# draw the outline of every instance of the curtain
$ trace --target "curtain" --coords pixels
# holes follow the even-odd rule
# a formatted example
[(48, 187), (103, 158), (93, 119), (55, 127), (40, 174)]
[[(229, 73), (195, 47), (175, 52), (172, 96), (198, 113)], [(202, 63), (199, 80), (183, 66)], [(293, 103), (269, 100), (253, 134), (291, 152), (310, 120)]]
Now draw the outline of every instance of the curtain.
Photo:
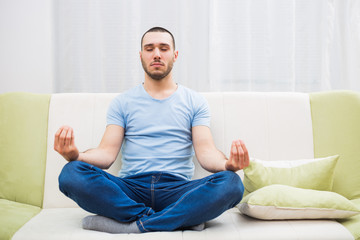
[(139, 56), (141, 35), (152, 26), (161, 26), (170, 30), (174, 35), (179, 56), (178, 60), (174, 65), (174, 78), (176, 82), (198, 91), (291, 91), (308, 92), (341, 89), (360, 90), (360, 0), (174, 0), (76, 0), (55, 0), (54, 8), (55, 14), (56, 92), (121, 92), (143, 82), (144, 75)]

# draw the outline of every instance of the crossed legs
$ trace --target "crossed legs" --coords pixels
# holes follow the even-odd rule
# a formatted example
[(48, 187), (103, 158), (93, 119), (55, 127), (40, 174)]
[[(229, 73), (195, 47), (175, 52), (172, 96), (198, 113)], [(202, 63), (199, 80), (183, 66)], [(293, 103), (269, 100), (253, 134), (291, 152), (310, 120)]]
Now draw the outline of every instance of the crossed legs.
[[(240, 178), (237, 174), (229, 171), (220, 172), (201, 179), (190, 181), (167, 173), (157, 172), (146, 173), (124, 178), (119, 178), (89, 164), (77, 161), (73, 161), (65, 165), (59, 177), (59, 186), (61, 191), (85, 210), (98, 215), (115, 220), (113, 223), (120, 223), (120, 225), (113, 225), (109, 222), (105, 225), (120, 229), (114, 232), (135, 232), (168, 231), (195, 226), (215, 218), (228, 209), (233, 207), (241, 200), (244, 188)], [(125, 226), (123, 230), (121, 226)]]

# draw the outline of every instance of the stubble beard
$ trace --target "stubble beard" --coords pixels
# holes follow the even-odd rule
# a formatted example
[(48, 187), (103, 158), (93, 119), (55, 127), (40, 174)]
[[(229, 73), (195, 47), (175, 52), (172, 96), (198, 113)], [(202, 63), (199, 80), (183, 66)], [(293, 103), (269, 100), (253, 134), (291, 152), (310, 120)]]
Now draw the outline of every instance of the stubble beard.
[(143, 68), (147, 75), (151, 78), (157, 81), (159, 81), (165, 78), (171, 71), (173, 67), (173, 62), (169, 62), (167, 67), (165, 71), (161, 73), (162, 72), (152, 73), (151, 73), (147, 67), (145, 62), (142, 60), (141, 60)]

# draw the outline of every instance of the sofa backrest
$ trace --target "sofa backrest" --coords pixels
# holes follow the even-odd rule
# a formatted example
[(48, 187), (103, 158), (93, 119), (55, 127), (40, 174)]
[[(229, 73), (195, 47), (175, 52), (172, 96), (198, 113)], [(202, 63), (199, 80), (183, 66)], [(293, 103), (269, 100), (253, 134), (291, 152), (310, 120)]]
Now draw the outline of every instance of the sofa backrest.
[[(48, 138), (47, 148), (48, 150), (46, 167), (45, 182), (44, 201), (43, 208), (66, 207), (76, 207), (77, 205), (71, 200), (66, 197), (59, 191), (58, 184), (58, 177), (63, 167), (68, 162), (54, 150), (54, 137), (57, 130), (64, 125), (70, 125), (74, 130), (75, 142), (80, 152), (88, 149), (97, 147), (100, 142), (106, 127), (106, 114), (108, 106), (116, 94), (110, 94), (72, 93), (67, 94), (52, 94), (49, 111)], [(121, 166), (120, 155), (117, 160), (108, 171), (116, 175)]]
[(5, 199), (17, 202), (41, 207), (43, 202), (44, 180), (46, 155), (48, 112), (50, 99), (50, 95), (41, 94), (19, 93), (7, 93), (0, 95), (0, 199)]
[[(230, 93), (202, 93), (208, 100), (212, 116), (211, 128), (216, 146), (227, 155), (230, 150), (231, 140), (238, 138), (243, 139), (247, 144), (251, 157), (267, 160), (277, 160), (322, 157), (339, 154), (340, 158), (336, 168), (333, 190), (350, 199), (360, 198), (360, 93), (348, 91), (329, 92), (305, 94), (299, 93), (246, 93), (242, 92)], [(100, 141), (105, 128), (107, 107), (116, 94), (55, 94), (51, 95), (43, 94), (17, 93), (0, 94), (0, 198), (41, 207), (76, 207), (74, 203), (61, 194), (58, 188), (58, 176), (66, 161), (52, 149), (56, 130), (62, 125), (69, 125), (75, 128), (76, 142), (80, 150), (96, 147)], [(194, 178), (199, 178), (210, 174), (201, 168), (194, 157), (194, 162), (196, 166)], [(122, 164), (119, 158), (109, 171), (116, 175)]]
[(360, 93), (349, 91), (333, 91), (335, 92), (314, 93), (310, 94), (314, 134), (314, 147), (315, 157), (320, 157), (338, 154), (340, 157), (335, 170), (334, 179), (333, 191), (338, 193), (350, 199), (360, 199)]
[[(310, 104), (308, 94), (296, 93), (249, 93), (239, 92), (237, 93), (203, 93), (209, 104), (212, 117), (211, 128), (216, 146), (228, 156), (232, 140), (240, 138), (244, 140), (252, 157), (268, 160), (278, 160), (306, 158), (314, 158)], [(45, 181), (44, 208), (59, 207), (75, 207), (76, 205), (73, 201), (65, 197), (58, 189), (58, 176), (66, 161), (57, 153), (53, 150), (54, 134), (61, 125), (69, 125), (73, 127), (75, 132), (75, 140), (79, 150), (83, 151), (87, 149), (96, 147), (99, 143), (106, 126), (106, 114), (109, 103), (117, 94), (52, 94), (49, 112), (48, 149)], [(199, 166), (195, 157), (194, 162), (196, 166), (194, 178), (199, 178), (209, 174)], [(108, 170), (115, 175), (122, 165), (120, 159)]]

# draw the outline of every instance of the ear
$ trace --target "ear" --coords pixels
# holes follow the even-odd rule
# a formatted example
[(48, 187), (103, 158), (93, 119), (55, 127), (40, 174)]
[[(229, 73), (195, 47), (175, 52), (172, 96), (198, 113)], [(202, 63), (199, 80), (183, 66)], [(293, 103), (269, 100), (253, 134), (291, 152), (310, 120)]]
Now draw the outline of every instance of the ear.
[(174, 51), (174, 61), (175, 63), (178, 57), (178, 51), (176, 51), (178, 50)]
[(139, 55), (141, 61), (142, 58), (142, 51), (139, 51)]

